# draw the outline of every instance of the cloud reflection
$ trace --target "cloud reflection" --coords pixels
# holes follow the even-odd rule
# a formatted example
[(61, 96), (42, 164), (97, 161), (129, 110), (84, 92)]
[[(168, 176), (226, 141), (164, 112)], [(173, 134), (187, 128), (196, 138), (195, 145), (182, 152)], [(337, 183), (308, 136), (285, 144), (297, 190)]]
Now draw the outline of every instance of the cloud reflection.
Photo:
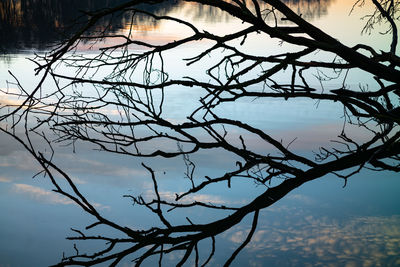
[[(22, 104), (22, 100), (20, 99), (16, 96), (8, 95), (5, 93), (3, 92), (7, 92), (6, 89), (0, 88), (0, 107), (9, 106), (14, 106), (12, 107), (18, 106)], [(14, 92), (9, 92), (12, 93), (16, 93)]]
[[(99, 174), (112, 177), (135, 177), (139, 176), (142, 177), (148, 174), (144, 170), (115, 165), (121, 159), (116, 157), (115, 161), (111, 161), (106, 162), (102, 160), (94, 160), (86, 158), (82, 158), (75, 154), (68, 154), (64, 153), (61, 157), (63, 161), (67, 161), (68, 166), (68, 170), (74, 173), (92, 174), (99, 175)], [(96, 152), (93, 152), (92, 156), (96, 156)]]
[[(249, 258), (246, 265), (259, 266), (304, 266), (400, 266), (400, 260), (400, 216), (364, 216), (341, 219), (324, 216), (318, 217), (314, 215), (304, 216), (294, 216), (289, 213), (285, 214), (281, 211), (279, 215), (280, 219), (272, 220), (267, 216), (259, 223), (260, 227), (255, 233), (250, 244), (244, 249), (245, 258)], [(237, 246), (246, 238), (249, 230), (239, 229), (226, 237)]]
[(10, 179), (6, 177), (0, 176), (0, 182), (7, 183), (11, 182), (11, 179)]
[(43, 202), (51, 204), (61, 204), (66, 205), (73, 204), (73, 201), (70, 200), (64, 197), (62, 197), (53, 192), (42, 189), (42, 188), (26, 184), (14, 184), (13, 187), (13, 191), (17, 193), (24, 194), (28, 196), (32, 199), (36, 201)]
[[(15, 183), (12, 187), (13, 192), (27, 196), (31, 199), (38, 202), (50, 204), (55, 204), (68, 205), (75, 204), (73, 201), (54, 192), (43, 189), (42, 188), (26, 184), (19, 184)], [(94, 202), (90, 202), (93, 206), (99, 209), (110, 209), (110, 206), (109, 206)]]
[[(38, 163), (36, 163), (32, 156), (27, 152), (19, 150), (15, 145), (3, 143), (0, 143), (0, 148), (4, 149), (0, 155), (0, 168), (5, 168), (3, 169), (9, 168), (13, 170), (20, 170), (31, 171), (33, 174), (37, 172), (42, 171)], [(16, 149), (13, 151), (11, 150)], [(0, 139), (1, 141), (1, 136)]]

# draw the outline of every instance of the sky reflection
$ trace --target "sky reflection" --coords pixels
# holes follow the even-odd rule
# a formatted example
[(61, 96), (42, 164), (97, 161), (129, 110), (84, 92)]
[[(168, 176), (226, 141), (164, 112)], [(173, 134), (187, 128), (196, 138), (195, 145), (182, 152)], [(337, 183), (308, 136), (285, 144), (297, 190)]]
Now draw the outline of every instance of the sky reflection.
[[(330, 177), (301, 188), (273, 207), (263, 211), (258, 229), (252, 241), (239, 256), (236, 266), (400, 266), (400, 202), (398, 174), (386, 173), (374, 173), (366, 171), (349, 180), (348, 186), (342, 189), (343, 181)], [(68, 254), (73, 253), (72, 243), (63, 239), (71, 234), (70, 227), (84, 227), (92, 221), (68, 200), (52, 192), (48, 181), (41, 176), (30, 179), (40, 169), (30, 156), (7, 137), (0, 134), (0, 212), (0, 266), (45, 266), (60, 261), (63, 250)], [(161, 195), (166, 199), (172, 199), (175, 193), (183, 192), (190, 187), (190, 182), (184, 178), (184, 166), (182, 158), (166, 160), (158, 158), (150, 159), (135, 159), (97, 152), (89, 145), (79, 144), (76, 154), (72, 153), (72, 148), (58, 148), (60, 152), (55, 160), (70, 173), (78, 186), (106, 216), (113, 218), (128, 226), (137, 227), (146, 226), (154, 217), (143, 210), (133, 207), (129, 199), (121, 197), (126, 194), (140, 195), (148, 199), (153, 198), (151, 177), (140, 165), (142, 161), (154, 168), (159, 181)], [(340, 118), (342, 111), (337, 104), (325, 105), (310, 101), (272, 101), (267, 105), (251, 98), (233, 106), (225, 105), (223, 112), (269, 132), (274, 137), (280, 137), (287, 144), (297, 151), (304, 151), (309, 156), (321, 146), (330, 146), (340, 133), (342, 122)], [(363, 22), (357, 19), (362, 12), (348, 16), (351, 1), (340, 0), (326, 1), (288, 1), (303, 11), (305, 15), (326, 30), (349, 44), (360, 41), (352, 37), (358, 32)], [(235, 185), (232, 190), (225, 185), (211, 188), (203, 193), (186, 199), (186, 201), (201, 200), (220, 205), (239, 205), (265, 189), (252, 183), (231, 182)], [(196, 170), (196, 182), (204, 181), (204, 175), (217, 176), (234, 166), (235, 160), (229, 153), (213, 150), (198, 153), (190, 159), (203, 168)], [(24, 77), (23, 83), (27, 85), (36, 83), (31, 64), (17, 50), (10, 61), (5, 62), (0, 59), (0, 89), (13, 91), (13, 85), (4, 82), (11, 79), (5, 70), (10, 69), (20, 77)], [(163, 7), (168, 11), (181, 16), (194, 16), (199, 27), (204, 28), (211, 22), (222, 23), (211, 26), (213, 30), (220, 31), (238, 24), (218, 17), (212, 10), (194, 9), (190, 5), (179, 8)], [(227, 253), (214, 259), (211, 266), (219, 266), (246, 236), (249, 220), (245, 221), (219, 238), (218, 245)], [(172, 40), (181, 33), (168, 24), (142, 26), (134, 33), (138, 39), (150, 40), (157, 44)], [(183, 92), (174, 87), (171, 91), (169, 106), (164, 110), (171, 120), (181, 119), (187, 99), (198, 98), (198, 92)], [(187, 209), (184, 214), (172, 212), (168, 215), (182, 221), (188, 215), (194, 222), (218, 216), (212, 212)], [(360, 40), (369, 39), (376, 47), (385, 48), (388, 43), (385, 37), (364, 35)], [(262, 52), (265, 48), (276, 44), (274, 40), (262, 45), (250, 38), (248, 46), (256, 52)], [(256, 138), (249, 135), (244, 137), (248, 146), (267, 151)], [(0, 105), (17, 103), (19, 98), (9, 98), (0, 93)], [(358, 128), (347, 130), (356, 140), (367, 138)], [(358, 86), (362, 74), (354, 74), (349, 82), (350, 86)], [(182, 56), (203, 47), (182, 47)], [(182, 68), (181, 64), (171, 59), (169, 65), (173, 70)], [(88, 49), (86, 44), (79, 48), (84, 52)], [(240, 133), (233, 133), (232, 139), (237, 138)], [(189, 69), (195, 75), (202, 74)], [(132, 265), (128, 261), (121, 266)], [(171, 255), (171, 261), (178, 255)], [(55, 41), (44, 38), (45, 42)], [(276, 49), (287, 49), (283, 46)], [(169, 55), (170, 59), (177, 55)], [(182, 73), (170, 75), (186, 75)]]
[[(312, 215), (303, 214), (288, 215), (284, 213), (278, 214), (282, 217), (278, 220), (265, 220), (266, 227), (261, 226), (255, 233), (252, 242), (245, 248), (246, 252), (241, 258), (240, 264), (248, 266), (291, 266), (396, 266), (400, 264), (400, 259), (398, 252), (400, 245), (400, 216), (383, 217), (371, 216), (340, 219), (329, 217), (316, 217)], [(247, 230), (239, 230), (231, 234), (228, 239), (238, 245), (246, 236)], [(295, 210), (289, 210), (286, 212), (295, 212)]]

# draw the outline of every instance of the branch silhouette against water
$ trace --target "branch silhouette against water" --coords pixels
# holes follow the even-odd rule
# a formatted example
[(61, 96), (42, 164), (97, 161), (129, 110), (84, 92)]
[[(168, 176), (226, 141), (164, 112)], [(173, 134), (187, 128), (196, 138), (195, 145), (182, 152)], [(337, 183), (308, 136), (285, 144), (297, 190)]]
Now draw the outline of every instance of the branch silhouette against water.
[[(187, 19), (141, 8), (140, 4), (159, 5), (166, 1), (154, 0), (150, 1), (129, 1), (118, 6), (87, 13), (87, 22), (68, 39), (46, 55), (35, 57), (37, 75), (41, 75), (41, 82), (32, 90), (24, 89), (15, 76), (15, 84), (21, 90), (14, 94), (22, 99), (21, 104), (4, 106), (1, 131), (14, 137), (39, 163), (54, 187), (54, 191), (72, 200), (96, 221), (84, 230), (103, 225), (118, 231), (124, 237), (110, 237), (102, 234), (90, 235), (81, 230), (73, 229), (76, 235), (67, 238), (76, 241), (106, 241), (105, 249), (89, 254), (76, 249), (76, 255), (65, 255), (56, 266), (109, 264), (114, 267), (128, 256), (138, 265), (156, 256), (161, 267), (165, 255), (176, 252), (183, 252), (175, 265), (180, 266), (188, 262), (203, 266), (208, 265), (216, 253), (216, 237), (238, 224), (247, 216), (253, 217), (248, 236), (226, 261), (227, 267), (249, 242), (256, 229), (260, 211), (274, 204), (304, 183), (333, 174), (346, 182), (351, 176), (365, 168), (400, 172), (400, 106), (400, 61), (397, 40), (398, 1), (372, 1), (376, 8), (363, 30), (369, 29), (379, 22), (388, 22), (391, 42), (385, 51), (378, 51), (365, 43), (350, 47), (312, 24), (281, 1), (202, 0), (184, 1), (188, 4), (204, 6), (216, 10), (241, 23), (242, 27), (229, 33), (219, 34), (206, 31)], [(81, 141), (93, 144), (102, 152), (142, 158), (163, 158), (183, 157), (186, 167), (185, 175), (190, 181), (190, 188), (184, 192), (177, 192), (174, 199), (164, 199), (160, 193), (158, 176), (151, 166), (142, 164), (152, 182), (154, 198), (149, 200), (141, 196), (126, 195), (134, 204), (145, 207), (160, 220), (146, 229), (134, 229), (114, 222), (104, 217), (79, 190), (67, 172), (55, 164), (56, 149), (52, 148), (60, 143), (73, 145)], [(231, 118), (218, 111), (221, 106), (247, 99), (258, 99), (256, 101), (310, 99), (323, 103), (336, 102), (343, 106), (343, 130), (331, 147), (322, 147), (313, 157), (291, 149), (290, 145), (259, 128), (236, 118)], [(126, 17), (143, 16), (155, 21), (172, 23), (186, 33), (179, 39), (162, 42), (153, 42), (149, 39), (136, 39), (133, 34), (135, 23), (123, 32), (93, 31), (103, 17), (118, 13)], [(187, 199), (217, 184), (226, 185), (226, 191), (232, 187), (232, 180), (241, 180), (263, 186), (265, 190), (243, 205), (223, 205)], [(218, 176), (194, 177), (196, 165), (189, 158), (199, 151), (224, 150), (237, 159), (235, 167)], [(203, 92), (183, 121), (172, 120), (165, 113), (168, 106), (167, 94), (176, 87)], [(205, 66), (204, 75), (199, 77), (176, 77), (168, 71), (168, 54), (195, 43), (202, 43), (203, 50), (184, 59), (186, 68)], [(173, 223), (169, 218), (169, 213), (195, 207), (220, 211), (221, 218), (202, 223), (193, 222), (188, 217), (186, 223)], [(249, 38), (267, 39), (272, 38), (294, 47), (284, 52), (265, 51), (260, 55), (245, 49)], [(375, 80), (368, 88), (350, 88), (345, 84), (353, 70), (361, 70)], [(116, 42), (105, 42), (94, 54), (82, 55), (78, 49), (81, 44), (100, 43), (105, 40)], [(368, 135), (367, 140), (356, 140), (346, 133), (346, 128), (356, 126)], [(268, 151), (252, 149), (248, 142), (249, 136), (256, 138)], [(198, 243), (205, 241), (212, 245), (205, 258)], [(41, 93), (45, 82), (52, 82), (54, 90), (49, 94)], [(34, 135), (43, 138), (48, 149), (32, 141)], [(335, 80), (336, 87), (328, 89), (322, 85), (328, 80)], [(368, 1), (355, 1), (354, 9)], [(73, 72), (62, 71), (64, 67), (71, 68)], [(284, 74), (285, 79), (275, 78), (280, 74)]]

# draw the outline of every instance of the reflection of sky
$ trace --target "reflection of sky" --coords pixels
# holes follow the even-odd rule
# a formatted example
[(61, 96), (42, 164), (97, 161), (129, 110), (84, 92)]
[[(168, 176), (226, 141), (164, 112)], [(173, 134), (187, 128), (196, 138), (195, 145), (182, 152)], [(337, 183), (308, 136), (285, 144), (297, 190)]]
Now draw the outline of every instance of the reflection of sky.
[[(395, 174), (363, 172), (350, 180), (346, 188), (342, 188), (342, 181), (330, 177), (308, 184), (294, 192), (275, 206), (263, 212), (253, 240), (239, 256), (236, 266), (355, 266), (400, 265), (400, 209), (398, 205), (400, 184)], [(51, 187), (42, 176), (30, 179), (39, 168), (26, 153), (5, 136), (0, 136), (0, 210), (3, 215), (0, 219), (0, 266), (40, 266), (52, 264), (60, 260), (63, 250), (68, 254), (73, 253), (71, 242), (65, 241), (64, 237), (70, 234), (69, 227), (83, 227), (91, 221), (71, 202), (51, 192)], [(121, 198), (125, 194), (140, 194), (147, 199), (152, 197), (150, 175), (140, 166), (141, 160), (98, 153), (86, 145), (80, 145), (77, 154), (72, 154), (70, 148), (61, 149), (56, 159), (71, 175), (84, 193), (107, 216), (131, 227), (145, 226), (155, 217), (131, 207), (129, 200)], [(305, 100), (287, 101), (271, 101), (267, 104), (249, 99), (234, 105), (225, 105), (223, 111), (232, 117), (246, 121), (282, 139), (288, 143), (298, 137), (291, 147), (303, 151), (313, 150), (339, 135), (341, 109), (337, 104), (325, 105)], [(144, 159), (145, 163), (153, 167), (160, 182), (160, 193), (166, 199), (170, 199), (175, 192), (182, 192), (190, 186), (190, 182), (184, 179), (184, 166), (181, 158), (167, 160), (157, 159)], [(340, 1), (332, 2), (326, 16), (315, 22), (323, 28), (350, 43), (354, 34), (359, 32), (362, 23), (347, 15), (352, 1)], [(229, 190), (225, 185), (217, 186), (185, 200), (203, 200), (219, 204), (240, 205), (263, 189), (254, 185), (233, 181), (233, 189)], [(203, 151), (190, 158), (201, 167), (197, 169), (197, 183), (205, 176), (221, 175), (224, 170), (234, 168), (234, 161), (229, 154), (218, 151)], [(19, 77), (24, 77), (23, 84), (27, 86), (35, 84), (35, 78), (29, 69), (33, 66), (24, 59), (25, 55), (14, 55), (9, 63), (0, 61), (0, 87), (13, 89), (13, 85), (6, 85), (5, 80), (10, 78), (5, 70), (9, 68)], [(218, 266), (248, 233), (247, 220), (226, 233), (217, 241), (226, 255), (216, 257), (212, 264)], [(165, 111), (173, 120), (181, 114), (188, 99), (198, 97), (198, 92), (186, 92), (176, 89), (170, 93), (169, 104)], [(184, 214), (170, 214), (175, 220), (179, 220), (178, 215), (189, 216), (194, 222), (217, 216), (212, 212), (186, 210)], [(173, 39), (177, 36), (167, 31), (171, 26), (163, 23), (158, 29), (165, 33), (153, 42), (160, 43)], [(260, 46), (255, 39), (247, 45), (257, 52), (277, 43), (274, 39)], [(388, 40), (372, 37), (374, 46), (383, 48)], [(175, 55), (170, 55), (169, 68), (179, 70), (182, 66), (171, 58)], [(142, 31), (137, 35), (144, 39), (154, 36), (150, 29)], [(19, 100), (0, 95), (0, 103), (14, 103)], [(248, 136), (248, 145), (260, 149), (259, 141)], [(366, 137), (356, 129), (350, 132), (359, 140)], [(201, 48), (183, 47), (184, 54)], [(360, 75), (354, 75), (350, 83), (358, 84)], [(206, 22), (199, 20), (198, 25), (206, 28)], [(220, 22), (234, 27), (234, 22)], [(214, 30), (220, 30), (227, 27), (214, 26)], [(363, 37), (359, 40), (365, 40), (371, 37)]]
[[(342, 221), (331, 217), (316, 217), (312, 215), (304, 216), (303, 212), (302, 215), (296, 215), (286, 216), (281, 213), (279, 219), (266, 220), (267, 227), (262, 226), (256, 231), (252, 241), (246, 248), (236, 266), (267, 266), (271, 265), (288, 266), (395, 266), (400, 265), (400, 258), (397, 253), (400, 246), (400, 216), (386, 217), (369, 216), (348, 218)], [(246, 230), (238, 230), (226, 238), (237, 244), (244, 239), (247, 234)]]

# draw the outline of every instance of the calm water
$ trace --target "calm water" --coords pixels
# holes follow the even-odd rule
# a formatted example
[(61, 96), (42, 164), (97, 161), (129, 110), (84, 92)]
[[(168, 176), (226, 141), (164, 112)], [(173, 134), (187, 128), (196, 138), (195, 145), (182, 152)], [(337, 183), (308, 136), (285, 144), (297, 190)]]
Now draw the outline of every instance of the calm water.
[[(364, 171), (349, 180), (345, 189), (342, 181), (331, 176), (312, 182), (293, 192), (280, 202), (262, 212), (258, 228), (251, 243), (238, 256), (234, 266), (400, 266), (400, 175), (387, 172), (376, 173)], [(84, 228), (92, 220), (69, 201), (51, 192), (51, 185), (42, 177), (31, 178), (39, 168), (23, 149), (5, 136), (0, 136), (0, 266), (45, 266), (59, 262), (64, 251), (67, 255), (74, 253), (73, 246), (65, 237), (73, 234), (69, 228)], [(142, 161), (154, 168), (159, 178), (163, 196), (168, 199), (176, 192), (183, 192), (190, 184), (184, 177), (184, 165), (181, 158), (169, 160), (153, 159), (135, 159), (95, 152), (89, 145), (81, 144), (74, 155), (71, 148), (60, 148), (56, 161), (74, 177), (76, 183), (107, 217), (112, 218), (124, 225), (135, 227), (146, 226), (153, 217), (123, 198), (123, 194), (140, 194), (151, 197), (151, 179), (140, 165)], [(17, 77), (21, 77), (21, 83), (28, 88), (37, 82), (33, 72), (34, 65), (25, 58), (44, 51), (64, 37), (58, 32), (68, 32), (71, 21), (76, 20), (76, 10), (99, 8), (115, 1), (81, 1), (42, 1), (40, 5), (35, 1), (4, 1), (0, 3), (2, 21), (0, 27), (0, 88), (12, 91), (14, 85), (6, 70), (11, 70)], [(267, 103), (249, 100), (226, 106), (220, 112), (247, 122), (289, 142), (298, 136), (291, 148), (308, 155), (340, 134), (342, 107), (336, 104), (318, 104), (312, 101), (300, 100), (284, 102), (276, 100)], [(351, 2), (346, 0), (300, 1), (286, 1), (309, 20), (349, 45), (366, 42), (377, 48), (386, 49), (391, 40), (381, 35), (359, 35), (363, 24), (360, 17), (368, 13), (368, 5), (364, 10), (357, 9), (350, 17)], [(215, 11), (190, 5), (178, 5), (175, 0), (151, 10), (189, 18), (201, 28), (214, 32), (222, 32), (241, 25)], [(215, 187), (203, 193), (197, 198), (219, 204), (239, 204), (249, 200), (255, 193), (264, 190), (252, 184), (239, 184), (233, 180), (232, 191)], [(137, 39), (151, 40), (155, 43), (176, 39), (186, 33), (168, 24), (157, 23), (140, 17), (135, 23), (135, 35)], [(199, 152), (190, 159), (198, 165), (197, 176), (221, 174), (236, 161), (222, 151)], [(246, 236), (250, 218), (242, 222), (217, 239), (217, 254), (212, 261), (212, 266), (220, 266)], [(175, 88), (168, 95), (165, 111), (171, 119), (181, 119), (192, 106), (188, 105), (188, 99), (195, 100), (199, 93)], [(171, 76), (204, 75), (200, 70), (183, 69), (175, 54), (165, 56)], [(291, 48), (279, 46), (274, 39), (263, 43), (255, 37), (246, 44), (256, 53), (264, 54), (265, 49), (285, 50)], [(201, 210), (185, 210), (186, 214), (172, 213), (170, 219), (178, 221), (187, 216), (199, 222), (204, 218), (212, 218), (219, 215)], [(368, 82), (371, 77), (355, 72), (348, 80), (350, 86), (358, 86), (359, 81)], [(130, 20), (123, 17), (112, 22), (113, 31), (125, 31)], [(184, 57), (204, 48), (204, 43), (190, 47), (181, 47), (178, 53)], [(0, 104), (12, 103), (17, 100), (0, 93)], [(96, 53), (96, 46), (89, 50), (87, 44), (77, 48), (81, 53)], [(102, 244), (79, 243), (78, 248), (94, 249)], [(365, 137), (361, 131), (354, 129), (351, 133), (358, 138)], [(251, 145), (258, 146), (256, 139)], [(128, 260), (123, 266), (130, 266)]]

